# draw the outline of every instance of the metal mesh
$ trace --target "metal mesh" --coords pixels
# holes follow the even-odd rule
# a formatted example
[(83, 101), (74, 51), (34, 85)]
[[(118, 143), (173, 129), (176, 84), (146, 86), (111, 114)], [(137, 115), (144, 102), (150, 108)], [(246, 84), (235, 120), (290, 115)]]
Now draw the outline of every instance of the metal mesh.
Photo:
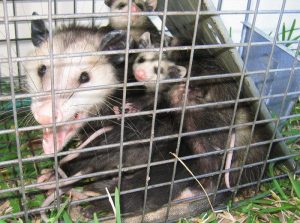
[[(228, 142), (235, 128), (248, 126), (251, 130), (248, 145), (201, 154), (196, 154), (180, 158), (184, 161), (197, 158), (210, 157), (214, 155), (223, 154), (221, 169), (215, 172), (196, 176), (198, 180), (214, 176), (219, 176), (215, 190), (208, 192), (211, 199), (217, 203), (218, 195), (229, 191), (233, 192), (233, 200), (241, 189), (254, 188), (258, 191), (262, 183), (269, 182), (274, 178), (280, 179), (288, 176), (282, 172), (273, 178), (263, 174), (268, 164), (278, 161), (292, 163), (288, 161), (300, 154), (296, 153), (288, 153), (286, 149), (280, 149), (280, 156), (271, 156), (271, 149), (275, 143), (298, 139), (300, 135), (290, 135), (282, 136), (278, 133), (284, 122), (300, 117), (299, 114), (291, 114), (286, 112), (285, 107), (288, 99), (299, 97), (300, 93), (299, 88), (291, 89), (292, 84), (299, 76), (299, 61), (295, 55), (299, 55), (300, 40), (278, 40), (278, 36), (284, 20), (284, 16), (291, 14), (299, 14), (300, 10), (287, 8), (288, 0), (283, 0), (280, 8), (265, 10), (260, 8), (263, 1), (245, 1), (246, 9), (222, 10), (226, 1), (215, 1), (217, 9), (205, 11), (202, 6), (209, 1), (187, 1), (195, 7), (189, 11), (178, 10), (171, 10), (175, 3), (167, 0), (161, 1), (159, 10), (154, 12), (136, 12), (120, 13), (128, 16), (126, 50), (119, 50), (53, 55), (53, 29), (59, 25), (73, 22), (95, 26), (105, 24), (108, 17), (119, 15), (102, 10), (103, 1), (92, 0), (88, 1), (29, 1), (5, 0), (1, 2), (0, 21), (0, 26), (3, 37), (0, 37), (0, 46), (2, 51), (0, 55), (0, 155), (4, 158), (0, 158), (0, 206), (8, 201), (13, 208), (0, 213), (0, 219), (7, 219), (12, 220), (20, 217), (27, 222), (38, 216), (41, 210), (58, 210), (62, 205), (62, 198), (58, 195), (55, 204), (43, 208), (39, 208), (39, 203), (33, 200), (44, 200), (44, 192), (36, 189), (36, 185), (46, 185), (50, 182), (36, 184), (37, 178), (43, 169), (54, 167), (55, 171), (56, 194), (59, 194), (59, 184), (71, 179), (88, 179), (112, 173), (118, 174), (118, 185), (120, 189), (124, 172), (147, 168), (147, 179), (152, 167), (168, 163), (173, 164), (173, 174), (170, 182), (162, 183), (155, 185), (149, 185), (149, 181), (145, 179), (145, 186), (127, 191), (121, 191), (121, 195), (145, 190), (143, 208), (140, 213), (142, 218), (132, 218), (130, 222), (151, 221), (158, 221), (146, 211), (149, 189), (170, 186), (170, 192), (168, 202), (164, 207), (161, 221), (167, 221), (185, 214), (194, 214), (198, 211), (203, 211), (199, 207), (207, 198), (201, 194), (192, 198), (173, 201), (172, 196), (174, 185), (188, 181), (194, 181), (193, 177), (182, 179), (175, 179), (176, 169), (179, 164), (177, 159), (169, 159), (161, 161), (152, 161), (153, 143), (169, 139), (177, 139), (176, 155), (179, 155), (181, 139), (188, 136), (192, 136), (221, 131), (228, 131)], [(55, 151), (54, 155), (43, 155), (41, 147), (41, 130), (46, 127), (52, 127), (55, 136), (57, 127), (81, 122), (120, 119), (121, 136), (119, 143), (108, 145), (102, 145), (81, 149), (82, 153), (120, 148), (120, 161), (117, 169), (71, 177), (67, 179), (59, 179), (58, 164), (60, 157), (77, 152), (73, 150), (56, 152), (56, 141), (54, 145)], [(107, 88), (121, 88), (123, 92), (121, 113), (116, 115), (93, 117), (75, 121), (56, 123), (54, 118), (53, 123), (45, 126), (38, 125), (29, 114), (30, 106), (30, 98), (46, 95), (53, 96), (69, 92), (89, 91)], [(155, 95), (154, 106), (151, 111), (142, 111), (135, 113), (125, 113), (127, 88), (144, 84), (137, 82), (132, 83), (127, 81), (130, 70), (129, 65), (129, 56), (134, 53), (147, 52), (159, 52), (158, 70), (160, 70), (163, 51), (178, 51), (183, 52), (188, 50), (190, 54), (187, 76), (182, 79), (157, 81), (155, 85)], [(123, 83), (114, 85), (62, 90), (54, 90), (54, 74), (53, 63), (54, 59), (117, 54), (125, 54), (124, 79)], [(239, 78), (238, 92), (235, 100), (194, 105), (187, 105), (188, 90), (190, 82), (198, 80), (232, 77)], [(206, 51), (222, 58), (223, 51), (240, 49), (243, 60), (241, 70), (231, 71), (210, 76), (191, 77), (191, 71), (195, 53), (202, 51)], [(186, 110), (215, 107), (220, 105), (229, 105), (234, 107), (234, 111), (231, 125), (212, 129), (202, 129), (192, 132), (183, 132), (183, 126)], [(129, 44), (130, 23), (132, 14), (151, 16), (159, 16), (161, 20), (161, 36), (160, 47), (153, 49), (130, 49)], [(216, 42), (212, 43), (203, 38), (199, 30), (201, 25), (206, 24), (207, 18), (222, 17), (239, 14), (244, 17), (244, 21), (250, 24), (248, 29), (241, 23), (242, 42), (223, 41), (216, 33)], [(51, 92), (45, 92), (34, 94), (30, 94), (25, 91), (24, 70), (22, 63), (26, 61), (45, 60), (50, 60), (51, 80)], [(49, 29), (49, 56), (29, 57), (26, 53), (31, 44), (30, 35), (30, 20), (42, 19), (48, 21)], [(186, 82), (185, 89), (184, 103), (182, 107), (160, 109), (157, 104), (160, 86), (165, 83), (174, 83), (182, 81)], [(151, 134), (148, 139), (144, 139), (128, 142), (124, 140), (124, 135), (126, 118), (140, 115), (151, 115), (152, 119)], [(172, 23), (172, 18), (184, 20), (186, 15), (192, 18), (190, 42), (189, 46), (175, 46), (165, 47), (163, 43), (167, 26), (170, 32), (177, 36), (176, 28), (168, 26)], [(230, 171), (239, 171), (239, 176), (237, 185), (229, 189), (220, 188), (222, 177), (227, 170), (224, 170), (226, 156), (229, 151), (237, 152), (245, 149), (246, 153), (241, 168), (231, 168)], [(156, 115), (175, 111), (181, 111), (180, 124), (177, 134), (162, 136), (154, 136)], [(128, 167), (123, 166), (123, 154), (124, 146), (132, 145), (143, 142), (149, 144), (149, 156), (147, 164)], [(274, 15), (278, 16), (271, 41), (259, 41), (253, 40), (258, 18), (262, 15)], [(287, 44), (295, 46), (293, 53), (294, 59), (291, 66), (274, 68), (272, 65), (276, 47)], [(285, 72), (289, 73), (287, 85), (284, 91), (267, 94), (263, 93), (268, 86), (268, 76), (278, 72)], [(266, 64), (265, 69), (251, 69), (248, 65), (252, 47), (265, 47), (271, 47), (270, 51), (266, 56)], [(253, 121), (248, 123), (236, 124), (236, 113), (240, 103), (254, 103), (256, 108)], [(264, 141), (252, 143), (255, 126), (269, 122), (274, 130), (271, 139)], [(246, 164), (246, 157), (250, 149), (263, 144), (268, 147), (267, 155), (263, 162)], [(256, 95), (240, 96), (246, 87), (244, 79), (251, 78), (257, 74), (263, 77), (261, 87)], [(280, 100), (279, 113), (275, 116), (263, 119), (259, 118), (266, 101), (274, 98)], [(258, 166), (263, 170), (260, 178), (252, 182), (244, 184), (240, 182), (243, 171), (254, 166)], [(29, 2), (48, 9), (37, 16), (31, 16), (32, 11), (27, 11)], [(108, 199), (106, 194), (77, 201), (71, 201), (70, 205), (86, 204), (90, 201), (100, 199)], [(71, 12), (64, 13), (65, 4), (72, 5)], [(55, 99), (52, 105), (52, 117), (55, 117)], [(100, 219), (105, 220), (114, 219), (111, 214)], [(89, 4), (88, 10), (82, 10), (82, 4)], [(177, 206), (181, 211), (178, 216), (174, 215)], [(129, 0), (129, 7), (133, 3)], [(188, 207), (186, 213), (184, 207)]]

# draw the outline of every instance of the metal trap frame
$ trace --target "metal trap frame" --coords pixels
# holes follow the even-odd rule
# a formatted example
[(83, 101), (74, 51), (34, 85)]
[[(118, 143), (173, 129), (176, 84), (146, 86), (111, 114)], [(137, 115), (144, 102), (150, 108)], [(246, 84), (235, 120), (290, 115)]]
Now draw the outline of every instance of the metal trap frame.
[[(222, 1), (219, 1), (219, 6), (217, 10), (210, 0), (200, 0), (170, 1), (158, 1), (157, 12), (143, 13), (149, 16), (160, 16), (162, 23), (172, 35), (190, 40), (191, 46), (165, 47), (160, 47), (160, 52), (171, 50), (191, 50), (193, 55), (196, 50), (204, 50), (215, 56), (219, 63), (234, 77), (241, 77), (238, 96), (243, 92), (247, 101), (254, 101), (257, 113), (253, 124), (259, 123), (258, 118), (268, 123), (268, 130), (274, 134), (270, 144), (268, 154), (263, 165), (263, 169), (271, 162), (283, 161), (293, 172), (298, 173), (298, 169), (293, 159), (298, 154), (292, 154), (283, 141), (300, 136), (283, 137), (279, 132), (281, 121), (292, 117), (285, 105), (287, 100), (295, 101), (295, 97), (289, 99), (290, 93), (294, 96), (299, 96), (299, 89), (289, 89), (295, 73), (300, 71), (297, 65), (299, 60), (295, 57), (288, 71), (288, 81), (285, 88), (280, 92), (282, 105), (278, 107), (278, 117), (273, 117), (269, 111), (273, 109), (263, 102), (268, 96), (263, 95), (257, 87), (257, 82), (253, 81), (252, 74), (259, 73), (264, 73), (263, 86), (267, 84), (267, 77), (275, 70), (271, 67), (272, 57), (279, 43), (275, 38), (270, 42), (258, 43), (256, 37), (255, 19), (259, 12), (259, 1), (256, 2), (255, 10), (250, 10), (251, 1), (248, 1), (248, 9), (240, 11), (221, 11)], [(2, 41), (7, 45), (7, 57), (0, 58), (0, 72), (3, 64), (8, 64), (9, 77), (4, 78), (0, 74), (0, 79), (7, 81), (9, 93), (1, 91), (0, 98), (1, 111), (12, 110), (8, 113), (14, 118), (10, 119), (14, 126), (4, 122), (0, 131), (1, 135), (13, 134), (15, 142), (8, 143), (12, 138), (8, 137), (4, 144), (0, 148), (17, 149), (13, 159), (0, 161), (0, 169), (5, 170), (11, 166), (15, 166), (14, 170), (16, 178), (12, 188), (0, 188), (0, 195), (2, 200), (8, 197), (13, 193), (19, 193), (17, 200), (22, 208), (17, 213), (1, 214), (0, 219), (15, 219), (20, 217), (29, 223), (31, 214), (35, 214), (42, 210), (57, 209), (62, 205), (59, 197), (57, 204), (42, 208), (28, 208), (28, 195), (26, 191), (36, 187), (35, 183), (26, 184), (24, 180), (24, 163), (38, 163), (45, 160), (54, 158), (54, 164), (57, 168), (58, 158), (71, 152), (54, 153), (54, 157), (50, 155), (33, 154), (27, 157), (22, 153), (22, 141), (31, 138), (26, 132), (42, 130), (40, 126), (18, 127), (18, 108), (28, 106), (28, 94), (15, 92), (16, 86), (22, 86), (21, 82), (23, 71), (20, 64), (24, 61), (32, 59), (20, 55), (19, 42), (31, 40), (18, 37), (17, 23), (21, 21), (29, 21), (34, 17), (16, 15), (16, 11), (13, 10), (13, 16), (9, 14), (8, 4), (11, 4), (14, 10), (18, 1), (3, 0), (3, 14), (0, 18), (0, 22), (5, 28), (6, 39)], [(171, 222), (183, 217), (193, 216), (210, 208), (204, 193), (196, 197), (182, 201), (171, 201), (159, 210), (147, 213), (144, 210), (140, 216), (122, 215), (124, 222)], [(244, 43), (233, 43), (219, 15), (241, 13), (247, 15), (254, 15), (251, 25), (245, 23), (244, 38)], [(111, 13), (96, 12), (95, 6), (97, 1), (92, 1), (93, 8), (91, 13), (77, 14), (76, 0), (74, 4), (74, 14), (57, 14), (57, 1), (54, 1), (54, 10), (49, 6), (48, 15), (42, 15), (34, 18), (47, 19), (49, 23), (63, 19), (72, 19), (93, 18), (93, 25), (97, 17), (101, 16), (108, 17)], [(218, 195), (230, 190), (236, 195), (241, 188), (249, 186), (256, 186), (257, 191), (262, 183), (271, 181), (273, 177), (267, 177), (251, 184), (238, 186), (228, 190), (219, 190), (218, 186), (212, 191), (207, 191), (211, 200), (220, 208), (224, 207)], [(253, 49), (255, 45), (259, 46), (264, 44), (271, 46), (267, 59), (267, 65), (263, 72), (252, 69), (249, 64), (254, 63), (256, 53)], [(278, 33), (284, 11), (286, 1), (283, 1), (281, 9), (274, 12), (280, 14), (276, 32)], [(71, 201), (70, 206), (74, 205), (107, 196), (103, 195), (82, 201)], [(107, 216), (100, 219), (107, 222), (114, 221), (114, 216)], [(10, 24), (14, 24), (15, 36), (10, 36)], [(237, 50), (238, 47), (243, 48), (242, 59)], [(16, 55), (12, 54), (13, 45), (16, 46)], [(134, 54), (134, 50), (126, 50), (127, 60), (129, 52)], [(271, 157), (271, 148), (274, 141), (277, 147), (272, 149)], [(275, 178), (282, 178), (288, 175), (282, 174)], [(234, 126), (229, 126), (229, 133), (233, 130)], [(14, 70), (18, 70), (18, 75), (14, 76)], [(225, 148), (223, 162), (224, 162), (227, 150)], [(146, 183), (144, 190), (151, 187)], [(58, 176), (56, 175), (57, 190), (58, 188)], [(298, 43), (297, 53), (299, 51), (299, 41), (293, 41)], [(233, 103), (237, 106), (239, 98)], [(179, 132), (178, 137), (182, 137), (182, 132)], [(120, 149), (122, 150), (123, 142), (121, 142)], [(180, 19), (175, 17), (180, 14)], [(47, 4), (52, 5), (51, 0)], [(221, 169), (219, 175), (223, 174)], [(164, 35), (164, 28), (161, 33)], [(175, 165), (179, 161), (175, 160)], [(170, 184), (174, 184), (174, 179)], [(161, 216), (165, 216), (162, 220)]]

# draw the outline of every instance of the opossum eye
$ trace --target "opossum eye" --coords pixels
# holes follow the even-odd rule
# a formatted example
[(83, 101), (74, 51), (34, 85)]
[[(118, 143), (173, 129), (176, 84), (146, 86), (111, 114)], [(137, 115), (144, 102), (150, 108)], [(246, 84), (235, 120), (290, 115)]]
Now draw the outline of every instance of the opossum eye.
[(119, 10), (123, 9), (126, 5), (126, 4), (122, 2), (120, 3), (119, 3), (117, 7)]
[[(158, 67), (155, 66), (154, 69), (154, 73), (157, 74), (158, 74)], [(164, 73), (164, 69), (162, 68), (160, 68), (160, 73), (163, 74)]]
[(136, 3), (137, 7), (142, 10), (144, 9), (144, 8), (143, 4), (139, 3)]
[(82, 72), (79, 78), (79, 82), (80, 84), (87, 83), (90, 79), (90, 78), (88, 73), (84, 71), (85, 72)]
[(137, 63), (144, 63), (145, 61), (144, 57), (140, 57), (137, 61)]
[(48, 68), (44, 65), (41, 65), (38, 69), (38, 74), (41, 79), (45, 74), (47, 69)]

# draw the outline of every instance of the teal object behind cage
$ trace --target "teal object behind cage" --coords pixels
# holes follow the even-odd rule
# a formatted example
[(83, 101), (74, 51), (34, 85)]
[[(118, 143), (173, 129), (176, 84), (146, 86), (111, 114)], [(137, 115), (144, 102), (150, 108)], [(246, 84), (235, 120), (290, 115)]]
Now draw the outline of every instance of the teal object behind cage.
[[(17, 99), (16, 102), (16, 109), (22, 109), (22, 108), (30, 106), (31, 102), (31, 99), (29, 98), (26, 98), (22, 99)], [(12, 111), (13, 109), (13, 105), (12, 101), (5, 101), (0, 102), (0, 112), (5, 112)]]

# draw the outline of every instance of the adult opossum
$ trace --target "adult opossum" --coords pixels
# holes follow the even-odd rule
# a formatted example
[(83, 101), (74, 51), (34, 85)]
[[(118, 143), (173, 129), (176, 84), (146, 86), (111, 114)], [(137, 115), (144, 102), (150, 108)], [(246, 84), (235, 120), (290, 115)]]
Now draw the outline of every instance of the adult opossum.
[[(111, 56), (100, 55), (60, 58), (53, 58), (54, 91), (103, 86), (121, 83), (123, 72), (119, 64), (124, 58), (124, 54)], [(175, 151), (177, 143), (177, 138), (154, 141), (152, 154), (149, 154), (149, 142), (141, 142), (128, 145), (124, 145), (122, 167), (133, 167), (137, 165), (143, 165), (142, 167), (128, 171), (124, 171), (120, 190), (125, 190), (144, 186), (147, 179), (150, 185), (169, 182), (171, 178), (173, 169), (173, 162), (157, 164), (150, 168), (150, 178), (146, 179), (147, 172), (146, 165), (150, 156), (152, 162), (173, 159), (170, 153)], [(53, 33), (53, 54), (83, 53), (116, 49), (124, 49), (126, 41), (126, 32), (110, 32), (106, 29), (99, 29), (76, 26), (62, 27)], [(105, 88), (85, 91), (65, 92), (61, 94), (55, 94), (55, 106), (54, 111), (56, 123), (78, 120), (100, 114), (102, 109), (107, 110), (105, 107), (110, 99), (120, 102), (122, 97), (115, 98), (117, 88)], [(85, 174), (108, 170), (115, 170), (114, 172), (103, 176), (94, 177), (92, 182), (81, 182), (86, 185), (83, 189), (104, 193), (105, 186), (112, 190), (118, 184), (118, 169), (120, 161), (120, 148), (117, 146), (113, 148), (91, 152), (84, 152), (72, 161), (60, 166), (69, 177), (77, 173)], [(29, 61), (26, 65), (28, 86), (31, 93), (50, 92), (51, 88), (50, 60)], [(57, 151), (61, 150), (78, 133), (83, 141), (96, 130), (103, 127), (103, 123), (99, 120), (88, 125), (85, 121), (74, 124), (67, 124), (56, 128)], [(152, 122), (151, 117), (133, 117), (125, 119), (124, 142), (150, 138)], [(49, 95), (33, 97), (31, 108), (35, 119), (42, 125), (50, 125), (52, 121), (52, 99)], [(36, 48), (32, 55), (38, 56), (48, 55), (49, 33), (42, 20), (33, 20), (32, 25), (32, 42)], [(150, 189), (147, 204), (147, 210), (157, 209), (168, 201), (170, 184), (164, 186)], [(171, 116), (158, 114), (155, 125), (155, 136), (163, 136), (173, 134), (178, 131), (178, 123), (174, 124)], [(131, 194), (121, 196), (122, 212), (130, 212), (140, 210), (144, 201), (144, 190)], [(89, 146), (95, 146), (119, 143), (121, 131), (119, 123), (111, 121), (113, 130), (94, 140)], [(44, 129), (43, 138), (43, 149), (46, 154), (54, 153), (54, 143), (52, 127)], [(186, 188), (191, 188), (195, 186), (193, 180), (175, 184), (172, 198), (180, 197), (181, 192)], [(96, 201), (91, 210), (110, 210), (107, 199), (103, 201)], [(180, 179), (187, 176), (187, 172), (179, 166), (175, 179)], [(190, 154), (188, 149), (182, 149), (182, 155)], [(109, 110), (113, 115), (113, 110)]]
[[(75, 89), (102, 86), (121, 83), (123, 76), (123, 70), (116, 67), (124, 60), (124, 53), (119, 55), (103, 56), (91, 56), (69, 57), (53, 60), (53, 69), (54, 81), (53, 85), (56, 91), (70, 89)], [(114, 31), (110, 32), (106, 29), (101, 29), (78, 26), (65, 26), (55, 31), (53, 35), (53, 55), (61, 54), (82, 53), (102, 51), (116, 49), (124, 49), (126, 41), (126, 32), (122, 31)], [(70, 92), (67, 93), (55, 94), (55, 118), (56, 122), (65, 122), (83, 119), (100, 110), (104, 109), (109, 98), (115, 92), (116, 88), (104, 88), (95, 90)], [(40, 124), (45, 125), (52, 123), (52, 112), (51, 83), (50, 60), (40, 60), (36, 61), (30, 61), (25, 64), (27, 72), (27, 82), (30, 93), (46, 92), (50, 95), (38, 97), (32, 97), (31, 109), (35, 118)], [(32, 33), (32, 39), (35, 49), (32, 53), (33, 56), (49, 55), (49, 33), (43, 20), (34, 20), (31, 27)], [(67, 143), (78, 131), (82, 127), (83, 123), (77, 123), (57, 127), (57, 151), (60, 151)], [(45, 153), (49, 154), (54, 152), (53, 134), (52, 128), (45, 128), (43, 132), (43, 148)]]

